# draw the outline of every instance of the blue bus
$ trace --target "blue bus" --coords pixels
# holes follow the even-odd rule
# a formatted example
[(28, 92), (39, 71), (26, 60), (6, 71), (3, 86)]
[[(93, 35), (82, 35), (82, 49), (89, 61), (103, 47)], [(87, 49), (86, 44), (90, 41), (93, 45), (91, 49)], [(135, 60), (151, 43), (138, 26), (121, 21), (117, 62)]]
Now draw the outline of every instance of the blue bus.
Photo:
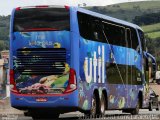
[(32, 6), (30, 7), (19, 7), (13, 10), (11, 17), (10, 34), (10, 74), (11, 96), (11, 104), (15, 109), (28, 111), (24, 114), (30, 116), (34, 119), (41, 118), (45, 119), (52, 118), (58, 118), (60, 114), (79, 110), (85, 114), (85, 115), (95, 117), (104, 115), (106, 110), (121, 110), (133, 114), (138, 114), (140, 108), (148, 108), (147, 84), (146, 79), (146, 66), (144, 53), (145, 49), (145, 41), (143, 32), (141, 28), (134, 24), (114, 18), (90, 11), (83, 8), (72, 7), (66, 6), (62, 7), (56, 6)]

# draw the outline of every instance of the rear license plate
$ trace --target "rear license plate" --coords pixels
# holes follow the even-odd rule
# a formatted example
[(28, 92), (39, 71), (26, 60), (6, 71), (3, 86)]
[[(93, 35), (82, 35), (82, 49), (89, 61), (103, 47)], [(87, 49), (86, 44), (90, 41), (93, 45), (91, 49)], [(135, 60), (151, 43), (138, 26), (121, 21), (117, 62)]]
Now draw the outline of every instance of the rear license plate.
[(47, 102), (48, 101), (47, 98), (36, 98), (36, 101), (39, 102)]

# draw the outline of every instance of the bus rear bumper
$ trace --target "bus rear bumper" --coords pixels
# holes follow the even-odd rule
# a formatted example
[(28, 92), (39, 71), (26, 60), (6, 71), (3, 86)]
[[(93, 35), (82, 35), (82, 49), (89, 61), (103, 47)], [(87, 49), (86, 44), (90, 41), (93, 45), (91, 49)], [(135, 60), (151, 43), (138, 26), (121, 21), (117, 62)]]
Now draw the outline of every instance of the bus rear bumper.
[[(34, 94), (34, 96), (24, 95), (19, 94), (11, 93), (11, 106), (18, 109), (25, 110), (41, 108), (46, 109), (52, 109), (52, 110), (54, 109), (59, 111), (63, 111), (64, 110), (66, 112), (75, 111), (77, 109), (78, 111), (78, 92), (76, 89), (74, 92), (67, 94), (58, 95), (54, 96), (53, 95), (47, 96), (49, 95), (45, 96), (39, 95), (35, 96)], [(45, 102), (36, 102), (37, 98), (44, 98), (48, 100)]]

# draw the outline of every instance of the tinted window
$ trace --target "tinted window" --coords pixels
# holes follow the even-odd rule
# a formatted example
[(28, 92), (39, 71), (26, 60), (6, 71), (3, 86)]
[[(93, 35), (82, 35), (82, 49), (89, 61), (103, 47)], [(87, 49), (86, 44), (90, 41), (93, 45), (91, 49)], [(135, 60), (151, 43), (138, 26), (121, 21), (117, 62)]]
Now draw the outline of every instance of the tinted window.
[(106, 41), (110, 44), (117, 45), (118, 46), (122, 46), (126, 47), (125, 34), (125, 28), (119, 25), (110, 23), (111, 22), (105, 22), (103, 23), (104, 29), (104, 31), (106, 35), (108, 41)]
[[(116, 64), (114, 63), (106, 63), (109, 65), (106, 65), (106, 70), (107, 82), (111, 84), (124, 84), (137, 85), (141, 85), (142, 83), (142, 75), (140, 71), (133, 65), (125, 66), (127, 65), (117, 64), (117, 66), (116, 68)], [(127, 70), (126, 68), (127, 66)], [(120, 71), (120, 75), (119, 73)], [(117, 68), (118, 67), (118, 70)]]
[[(108, 43), (114, 45), (127, 47), (132, 48), (138, 51), (139, 50), (139, 46), (137, 34), (135, 29), (131, 28), (128, 27), (120, 24), (115, 23), (111, 21), (109, 21), (92, 16), (82, 13), (78, 12), (78, 19), (80, 35), (84, 38), (86, 39), (95, 41)], [(105, 32), (105, 36), (104, 34)]]
[(138, 36), (137, 38), (136, 30), (132, 28), (127, 28), (127, 35), (128, 47), (131, 48), (135, 49), (135, 50), (139, 51), (140, 48), (139, 47)]
[(139, 44), (137, 34), (135, 29), (131, 29), (131, 34), (132, 44), (132, 48), (138, 51), (139, 51), (140, 47), (139, 49)]
[(145, 42), (144, 33), (142, 31), (138, 30), (139, 35), (141, 42), (142, 46), (142, 50), (145, 51), (146, 50), (146, 46)]
[(69, 30), (70, 26), (70, 24), (69, 11), (68, 11), (64, 8), (33, 8), (29, 9), (25, 9), (17, 10), (15, 11), (14, 22), (14, 31), (20, 31), (41, 30)]
[(84, 38), (90, 40), (101, 42), (105, 42), (105, 40), (101, 27), (101, 20), (98, 18), (82, 13), (78, 12), (78, 20), (80, 35)]

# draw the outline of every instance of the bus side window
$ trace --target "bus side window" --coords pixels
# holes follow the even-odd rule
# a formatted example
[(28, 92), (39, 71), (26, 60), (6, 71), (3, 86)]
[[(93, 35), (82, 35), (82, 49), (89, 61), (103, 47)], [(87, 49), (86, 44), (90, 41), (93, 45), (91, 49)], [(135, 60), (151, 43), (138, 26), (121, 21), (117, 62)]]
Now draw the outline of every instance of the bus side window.
[(128, 48), (132, 48), (132, 44), (131, 31), (128, 27), (126, 30), (127, 30), (127, 38), (128, 44)]
[(144, 33), (142, 31), (138, 30), (139, 35), (141, 42), (142, 46), (142, 50), (145, 51), (146, 49), (146, 44), (144, 36)]
[(137, 34), (135, 29), (132, 28), (131, 31), (132, 45), (133, 50), (134, 48), (139, 54), (140, 50), (140, 46), (138, 40)]
[(84, 39), (100, 42), (106, 42), (103, 34), (101, 28), (100, 23), (100, 19), (97, 18), (90, 15), (85, 14), (80, 12), (78, 12), (78, 18), (79, 30), (81, 37), (86, 38)]
[(93, 17), (92, 22), (91, 20), (92, 26), (92, 32), (94, 37), (93, 38), (94, 41), (101, 42), (105, 43), (106, 41), (102, 31), (101, 24), (100, 26), (101, 23), (99, 22), (101, 21)]
[(90, 16), (88, 16), (82, 13), (78, 12), (78, 18), (79, 30), (81, 37), (85, 38), (85, 39), (89, 40), (93, 39), (93, 36), (91, 30)]
[(104, 30), (108, 40), (108, 43), (114, 45), (126, 47), (127, 45), (125, 39), (125, 28), (122, 26), (110, 23), (111, 22), (104, 22)]

